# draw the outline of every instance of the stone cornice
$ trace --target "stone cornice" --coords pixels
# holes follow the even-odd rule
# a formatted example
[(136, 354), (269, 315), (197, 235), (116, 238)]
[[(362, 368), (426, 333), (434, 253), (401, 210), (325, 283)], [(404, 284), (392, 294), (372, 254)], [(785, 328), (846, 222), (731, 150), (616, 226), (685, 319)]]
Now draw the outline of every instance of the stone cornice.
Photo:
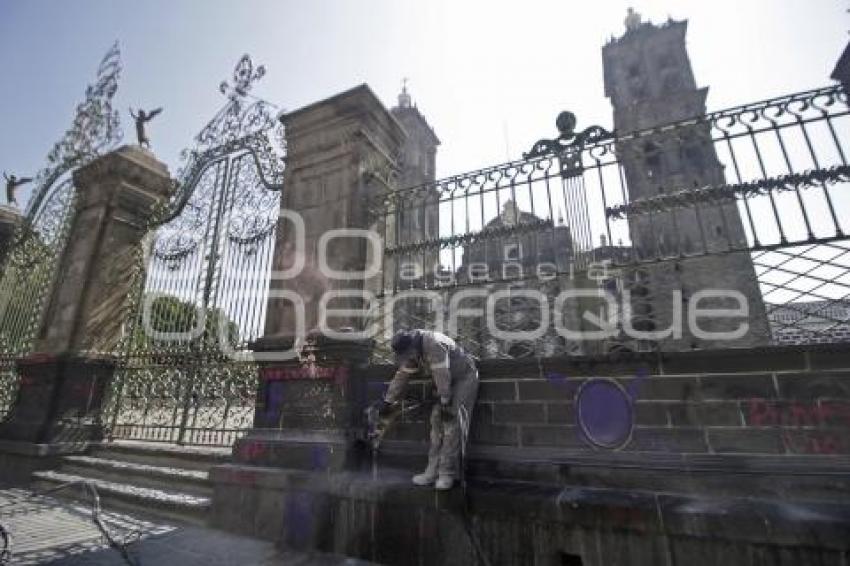
[(0, 222), (4, 225), (11, 225), (16, 226), (22, 224), (23, 220), (23, 216), (19, 210), (6, 206), (0, 206)]
[(153, 197), (168, 197), (173, 189), (173, 183), (166, 166), (160, 162), (148, 151), (136, 146), (123, 146), (117, 150), (109, 153), (74, 171), (73, 176), (74, 183), (78, 190), (83, 191), (102, 186), (107, 179), (113, 181), (120, 181), (123, 185), (132, 187), (137, 191), (148, 193)]

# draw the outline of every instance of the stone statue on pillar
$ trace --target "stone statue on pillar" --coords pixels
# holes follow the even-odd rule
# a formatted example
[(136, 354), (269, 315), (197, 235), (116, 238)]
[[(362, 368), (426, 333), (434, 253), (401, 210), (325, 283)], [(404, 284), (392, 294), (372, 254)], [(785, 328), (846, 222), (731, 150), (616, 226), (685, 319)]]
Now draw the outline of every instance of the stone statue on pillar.
[(143, 109), (139, 109), (138, 114), (134, 113), (132, 108), (130, 108), (130, 114), (135, 121), (136, 132), (138, 144), (143, 147), (150, 148), (150, 140), (147, 138), (145, 130), (145, 124), (163, 111), (161, 107), (146, 113)]
[(642, 23), (641, 15), (637, 12), (630, 6), (627, 10), (627, 15), (624, 22), (627, 32), (634, 31), (640, 27)]
[(19, 187), (32, 181), (34, 178), (28, 177), (18, 179), (15, 174), (7, 175), (5, 171), (3, 175), (6, 181), (6, 194), (7, 202), (10, 206), (19, 207), (15, 196), (15, 192)]

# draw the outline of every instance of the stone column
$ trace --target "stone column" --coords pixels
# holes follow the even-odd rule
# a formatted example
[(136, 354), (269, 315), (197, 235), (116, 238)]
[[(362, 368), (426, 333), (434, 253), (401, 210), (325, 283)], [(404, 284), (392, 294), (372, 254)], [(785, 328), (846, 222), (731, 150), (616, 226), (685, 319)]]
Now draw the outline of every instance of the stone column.
[(0, 206), (0, 268), (2, 268), (6, 258), (13, 244), (16, 232), (23, 221), (23, 217), (18, 209), (8, 206)]
[(102, 434), (100, 411), (102, 397), (115, 369), (114, 350), (121, 337), (122, 326), (127, 316), (138, 252), (153, 206), (168, 197), (172, 184), (167, 168), (148, 151), (138, 146), (124, 146), (73, 172), (77, 198), (68, 240), (59, 262), (54, 286), (36, 340), (35, 353), (17, 363), (21, 380), (17, 399), (9, 417), (0, 426), (0, 439), (33, 443), (82, 442), (99, 439)]
[[(347, 461), (352, 427), (357, 425), (364, 394), (356, 378), (357, 370), (368, 362), (372, 342), (368, 336), (356, 336), (368, 321), (355, 315), (328, 318), (326, 327), (343, 335), (320, 332), (320, 304), (332, 291), (367, 291), (374, 282), (365, 276), (347, 279), (320, 267), (319, 247), (329, 231), (344, 228), (369, 230), (372, 221), (367, 208), (368, 200), (390, 189), (386, 174), (397, 166), (394, 159), (406, 138), (402, 128), (365, 84), (281, 117), (286, 129), (288, 154), (281, 208), (287, 212), (280, 222), (273, 267), (276, 272), (290, 271), (272, 280), (265, 335), (253, 346), (261, 367), (254, 430), (235, 445), (234, 453), (238, 462), (315, 469), (343, 467)], [(380, 261), (381, 253), (362, 236), (343, 236), (327, 241), (327, 265), (331, 270), (363, 273), (371, 261)], [(366, 309), (369, 305), (358, 299), (343, 296), (327, 304), (334, 309)], [(294, 358), (293, 347), (309, 332), (304, 349)], [(303, 221), (303, 239), (299, 234), (298, 220), (292, 220), (293, 214)], [(303, 304), (305, 324), (296, 323)]]

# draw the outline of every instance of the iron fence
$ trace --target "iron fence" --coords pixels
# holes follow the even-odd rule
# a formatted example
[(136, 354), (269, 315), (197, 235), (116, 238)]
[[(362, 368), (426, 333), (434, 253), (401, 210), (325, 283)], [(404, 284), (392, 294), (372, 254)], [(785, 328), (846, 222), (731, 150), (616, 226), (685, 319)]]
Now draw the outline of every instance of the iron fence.
[(257, 386), (257, 369), (254, 364), (233, 362), (225, 358), (200, 357), (196, 358), (182, 355), (155, 364), (149, 359), (123, 368), (103, 412), (109, 439), (117, 438), (186, 444), (229, 446), (253, 424), (255, 399)]
[[(397, 307), (392, 298), (411, 290), (433, 290), (441, 295), (444, 306), (463, 287), (509, 290), (548, 287), (550, 295), (569, 287), (600, 288), (619, 299), (609, 317), (649, 330), (664, 326), (670, 316), (660, 305), (663, 296), (677, 289), (694, 294), (699, 288), (725, 285), (749, 298), (754, 339), (731, 344), (746, 347), (773, 342), (845, 340), (848, 321), (846, 299), (850, 290), (850, 260), (846, 238), (850, 197), (847, 188), (850, 173), (844, 149), (850, 135), (847, 96), (839, 85), (748, 104), (637, 132), (610, 132), (596, 125), (578, 132), (575, 118), (568, 112), (558, 117), (559, 137), (537, 142), (523, 159), (384, 194), (371, 204), (376, 226), (384, 240), (384, 272), (376, 293), (385, 301), (376, 311), (376, 320), (393, 319), (392, 325), (380, 323), (385, 340), (396, 326), (433, 325), (436, 313), (427, 306), (408, 305), (397, 317), (386, 317), (386, 311)], [(495, 339), (473, 323), (458, 332), (471, 349), (482, 356), (545, 355), (578, 352), (552, 334), (523, 347)], [(509, 331), (528, 326), (529, 303), (509, 296), (495, 310), (497, 326)], [(603, 352), (619, 349), (717, 347), (685, 337), (677, 342), (610, 340), (590, 351)]]

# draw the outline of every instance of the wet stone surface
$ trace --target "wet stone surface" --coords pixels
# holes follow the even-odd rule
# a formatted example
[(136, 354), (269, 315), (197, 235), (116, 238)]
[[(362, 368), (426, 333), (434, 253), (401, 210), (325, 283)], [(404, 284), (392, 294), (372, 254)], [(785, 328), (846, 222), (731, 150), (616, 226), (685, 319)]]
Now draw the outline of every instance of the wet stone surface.
[[(127, 547), (131, 559), (140, 566), (260, 565), (264, 566), (277, 565), (309, 566), (366, 565), (370, 563), (343, 557), (278, 551), (272, 543), (235, 535), (216, 530), (141, 519), (124, 514), (103, 511), (101, 517), (114, 538), (128, 542)], [(66, 566), (115, 566), (128, 564), (118, 552), (107, 544), (92, 521), (90, 507), (82, 504), (69, 504), (47, 496), (32, 496), (32, 492), (19, 489), (0, 490), (0, 522), (12, 537), (12, 558), (9, 565), (48, 564)]]

